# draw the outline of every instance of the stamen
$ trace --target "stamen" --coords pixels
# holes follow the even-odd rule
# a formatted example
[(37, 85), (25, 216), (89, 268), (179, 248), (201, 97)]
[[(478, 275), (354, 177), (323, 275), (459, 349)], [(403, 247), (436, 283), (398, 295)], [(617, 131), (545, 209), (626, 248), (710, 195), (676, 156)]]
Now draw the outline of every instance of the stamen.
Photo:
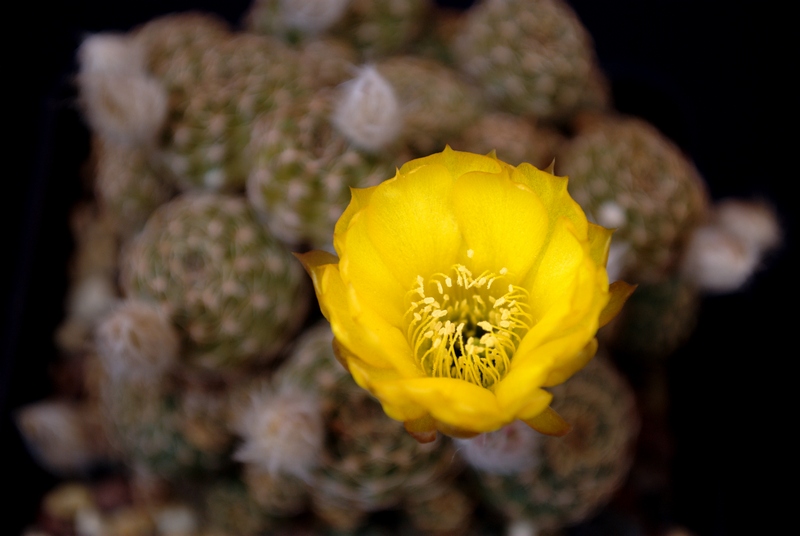
[[(417, 286), (408, 296), (419, 295), (422, 301), (411, 300), (406, 315), (408, 329), (407, 336), (420, 365), (430, 376), (460, 379), (488, 388), (505, 376), (518, 344), (533, 324), (529, 311), (527, 290), (509, 283), (505, 286), (509, 291), (500, 295), (491, 291), (492, 283), (498, 279), (504, 279), (509, 270), (502, 268), (499, 275), (486, 271), (475, 278), (466, 266), (458, 264), (451, 267), (450, 274), (436, 273), (426, 281), (419, 275), (416, 280)], [(441, 297), (441, 302), (428, 295), (437, 291)], [(468, 257), (472, 258), (473, 251), (468, 249)]]

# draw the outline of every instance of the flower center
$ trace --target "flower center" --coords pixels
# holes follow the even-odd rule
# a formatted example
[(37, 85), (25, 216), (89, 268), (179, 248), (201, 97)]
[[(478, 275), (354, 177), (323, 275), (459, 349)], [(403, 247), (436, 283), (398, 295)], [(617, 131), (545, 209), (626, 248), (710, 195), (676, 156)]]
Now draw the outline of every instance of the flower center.
[(408, 326), (407, 337), (421, 366), (429, 376), (461, 379), (488, 388), (504, 376), (521, 339), (531, 326), (532, 320), (528, 310), (528, 293), (522, 288), (506, 282), (506, 267), (497, 274), (486, 271), (475, 277), (465, 265), (455, 264), (448, 274), (436, 273), (426, 281), (417, 275), (417, 286), (409, 293), (411, 302), (405, 316)]

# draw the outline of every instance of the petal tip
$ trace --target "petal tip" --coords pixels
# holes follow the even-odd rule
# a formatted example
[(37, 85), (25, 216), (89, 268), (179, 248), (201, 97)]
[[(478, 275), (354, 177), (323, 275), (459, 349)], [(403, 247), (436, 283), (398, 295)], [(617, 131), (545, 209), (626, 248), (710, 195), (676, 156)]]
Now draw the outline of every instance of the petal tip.
[(632, 285), (620, 280), (613, 283), (609, 286), (609, 300), (600, 313), (598, 327), (602, 327), (609, 323), (621, 310), (624, 305), (635, 290), (638, 285), (634, 284)]
[(549, 406), (541, 413), (535, 417), (522, 421), (535, 430), (543, 434), (556, 437), (561, 437), (572, 431), (572, 426), (568, 423), (554, 410)]
[(434, 442), (437, 437), (437, 429), (435, 420), (429, 415), (426, 415), (417, 419), (408, 420), (404, 422), (404, 429), (415, 439), (422, 444)]

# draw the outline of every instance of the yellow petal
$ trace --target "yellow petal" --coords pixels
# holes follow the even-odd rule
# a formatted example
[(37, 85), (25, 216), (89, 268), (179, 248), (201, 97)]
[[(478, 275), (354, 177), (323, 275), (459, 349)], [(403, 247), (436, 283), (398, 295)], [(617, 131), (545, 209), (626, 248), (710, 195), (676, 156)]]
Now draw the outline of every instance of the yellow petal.
[(549, 387), (561, 384), (575, 373), (580, 370), (593, 358), (597, 351), (598, 345), (597, 339), (593, 338), (584, 348), (567, 360), (563, 360), (557, 365), (553, 366), (543, 384), (544, 387)]
[(604, 308), (601, 312), (599, 320), (599, 327), (605, 326), (609, 322), (619, 313), (628, 299), (636, 289), (638, 285), (631, 285), (623, 281), (616, 281), (610, 285), (609, 289), (610, 299)]
[(514, 367), (512, 361), (512, 370), (495, 386), (495, 392), (498, 402), (505, 412), (517, 418), (529, 404), (539, 396), (543, 383), (547, 376), (549, 363), (553, 358), (545, 354), (553, 349), (545, 349), (540, 360), (532, 360), (528, 365)]
[(338, 252), (342, 252), (340, 241), (350, 227), (353, 216), (362, 210), (368, 205), (373, 194), (377, 186), (366, 188), (350, 188), (351, 200), (340, 218), (335, 225), (334, 232), (334, 247)]
[(322, 280), (325, 278), (327, 266), (337, 266), (339, 258), (325, 251), (318, 250), (314, 250), (304, 254), (294, 253), (294, 255), (301, 263), (311, 278), (315, 289), (322, 313), (330, 323), (330, 318), (333, 313), (329, 308), (333, 301), (325, 299), (326, 292), (325, 289), (329, 286), (329, 282)]
[(485, 156), (472, 153), (452, 150), (448, 145), (441, 153), (437, 153), (421, 158), (413, 160), (403, 165), (398, 172), (401, 174), (408, 174), (420, 167), (434, 165), (439, 165), (445, 167), (454, 178), (470, 172), (479, 172), (498, 173), (502, 171), (504, 164), (491, 156)]
[(396, 327), (389, 324), (374, 312), (366, 308), (352, 309), (349, 290), (341, 279), (337, 265), (328, 262), (335, 256), (316, 251), (307, 254), (297, 255), (311, 275), (322, 313), (330, 323), (334, 335), (342, 349), (360, 357), (378, 368), (388, 368), (403, 376), (416, 376), (422, 374), (416, 365), (410, 348), (404, 334)]
[(579, 241), (569, 220), (562, 218), (555, 222), (553, 231), (539, 263), (529, 272), (524, 275), (522, 286), (530, 291), (531, 312), (535, 320), (539, 320), (552, 309), (555, 304), (563, 303), (564, 297), (570, 294), (573, 288), (577, 272), (583, 262), (585, 254), (585, 246)]
[(430, 415), (426, 415), (420, 418), (406, 421), (404, 423), (405, 430), (420, 443), (429, 443), (434, 441), (437, 436), (437, 423)]
[[(427, 413), (438, 422), (470, 432), (478, 433), (495, 430), (512, 421), (513, 417), (502, 411), (491, 391), (462, 380), (447, 378), (430, 378), (426, 377), (399, 381), (371, 381), (371, 390), (381, 402), (387, 414), (397, 420), (405, 421), (419, 418)], [(354, 366), (354, 378), (358, 374)]]
[(464, 239), (464, 248), (473, 251), (472, 264), (477, 274), (486, 270), (496, 273), (502, 268), (506, 268), (511, 275), (519, 277), (529, 272), (540, 252), (545, 236), (543, 232), (548, 226), (548, 214), (540, 199), (527, 187), (511, 181), (506, 173), (492, 174), (475, 172), (462, 175), (456, 180), (453, 199), (455, 214)]
[(566, 435), (573, 427), (568, 423), (556, 412), (552, 408), (548, 407), (544, 411), (532, 418), (523, 420), (528, 426), (541, 433), (547, 435), (560, 437)]
[(588, 237), (590, 245), (590, 256), (595, 263), (600, 266), (606, 266), (613, 230), (605, 228), (590, 222), (588, 228)]
[(518, 419), (522, 420), (526, 420), (535, 418), (543, 412), (546, 411), (554, 396), (549, 392), (543, 389), (537, 389), (529, 394), (529, 398), (526, 405), (520, 409), (517, 415)]
[[(437, 164), (418, 168), (407, 175), (384, 183), (373, 193), (369, 206), (358, 214), (364, 218), (360, 220), (357, 230), (351, 223), (350, 232), (364, 232), (378, 254), (397, 280), (407, 285), (407, 290), (411, 290), (418, 275), (426, 278), (454, 264), (457, 252), (461, 249), (461, 237), (452, 207), (453, 179), (447, 169)], [(353, 263), (372, 262), (362, 251), (349, 249), (345, 244), (345, 250), (341, 254), (350, 258)]]
[(524, 162), (518, 166), (512, 176), (512, 180), (524, 184), (530, 188), (537, 194), (548, 209), (551, 219), (566, 217), (571, 221), (578, 235), (582, 237), (586, 236), (588, 221), (582, 208), (572, 199), (567, 190), (568, 181), (566, 177), (557, 177)]
[[(342, 257), (339, 268), (343, 281), (354, 289), (363, 307), (367, 307), (380, 314), (392, 325), (401, 326), (406, 309), (406, 296), (410, 288), (408, 282), (401, 283), (397, 278), (395, 272), (390, 269), (368, 236), (366, 225), (355, 225), (341, 241), (348, 254)], [(364, 212), (354, 215), (353, 220), (357, 222), (364, 218)]]

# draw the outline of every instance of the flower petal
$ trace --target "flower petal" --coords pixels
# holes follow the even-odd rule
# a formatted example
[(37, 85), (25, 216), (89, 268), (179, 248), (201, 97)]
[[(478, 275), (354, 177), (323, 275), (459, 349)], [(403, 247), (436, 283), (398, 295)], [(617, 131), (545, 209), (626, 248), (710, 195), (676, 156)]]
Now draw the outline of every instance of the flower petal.
[(466, 173), (475, 172), (499, 173), (505, 168), (511, 167), (490, 155), (485, 156), (472, 153), (452, 150), (448, 145), (441, 153), (437, 153), (421, 158), (413, 160), (403, 165), (399, 170), (399, 174), (407, 174), (420, 167), (431, 165), (440, 165), (445, 167), (450, 173), (452, 177), (456, 178)]
[(536, 193), (548, 209), (551, 219), (565, 217), (571, 221), (575, 228), (578, 235), (584, 238), (587, 231), (588, 222), (584, 212), (580, 205), (572, 199), (567, 190), (568, 179), (564, 177), (557, 177), (524, 162), (517, 167), (512, 175), (512, 180), (526, 185)]
[(378, 186), (364, 188), (350, 188), (351, 200), (343, 213), (335, 225), (334, 234), (334, 247), (340, 255), (342, 250), (341, 241), (350, 227), (353, 216), (365, 208), (369, 203), (373, 194)]
[(613, 230), (605, 228), (589, 222), (588, 231), (588, 237), (590, 245), (590, 255), (593, 261), (599, 266), (606, 266), (610, 247)]
[(609, 290), (610, 297), (608, 302), (601, 312), (599, 319), (599, 327), (605, 326), (609, 322), (619, 313), (628, 299), (636, 289), (638, 285), (631, 285), (623, 281), (616, 281), (610, 285)]
[(473, 252), (472, 265), (476, 274), (487, 270), (495, 273), (505, 267), (511, 276), (519, 278), (530, 271), (541, 250), (549, 223), (547, 210), (535, 193), (525, 186), (510, 180), (507, 172), (494, 174), (474, 172), (457, 177), (453, 199), (454, 208), (464, 241), (464, 255), (469, 248)]
[(421, 443), (429, 443), (434, 441), (437, 436), (437, 423), (430, 415), (426, 415), (417, 419), (408, 420), (404, 422), (404, 427), (409, 434)]
[(593, 358), (597, 351), (598, 347), (598, 343), (597, 338), (593, 338), (584, 348), (567, 360), (562, 360), (557, 366), (553, 366), (544, 382), (543, 386), (548, 387), (558, 385), (565, 381), (575, 373), (581, 369)]
[[(457, 252), (461, 249), (461, 238), (452, 207), (453, 178), (445, 167), (437, 165), (418, 167), (407, 175), (386, 181), (373, 193), (369, 206), (359, 213), (363, 217), (358, 226), (351, 225), (350, 232), (364, 232), (378, 254), (397, 280), (407, 286), (407, 290), (411, 290), (420, 274), (425, 278), (454, 264)], [(353, 263), (373, 262), (362, 257), (363, 251), (349, 249), (346, 243), (342, 255), (350, 258)]]
[(337, 265), (330, 262), (336, 257), (326, 252), (314, 251), (308, 254), (296, 254), (311, 275), (323, 315), (330, 322), (332, 330), (340, 346), (340, 350), (347, 355), (355, 355), (359, 356), (377, 368), (391, 369), (398, 377), (414, 377), (422, 375), (413, 358), (412, 352), (404, 335), (397, 327), (388, 324), (385, 320), (369, 309), (353, 306), (352, 291), (343, 282)]
[[(355, 225), (341, 241), (349, 254), (344, 256), (338, 265), (343, 281), (354, 289), (359, 301), (363, 303), (363, 307), (367, 307), (379, 313), (393, 326), (403, 326), (406, 303), (406, 296), (410, 288), (407, 284), (403, 284), (397, 279), (396, 274), (387, 264), (367, 234), (366, 225)], [(353, 215), (353, 221), (358, 223), (366, 216), (361, 212)]]
[(502, 410), (492, 392), (476, 385), (462, 380), (447, 378), (422, 378), (399, 380), (382, 380), (375, 377), (374, 372), (364, 367), (362, 362), (351, 362), (353, 376), (359, 384), (363, 381), (365, 385), (380, 400), (387, 415), (397, 420), (406, 421), (418, 419), (428, 414), (435, 420), (448, 426), (460, 429), (467, 433), (472, 432), (480, 433), (495, 430), (512, 421), (515, 418)]
[(570, 294), (573, 288), (577, 274), (586, 256), (585, 245), (580, 242), (570, 221), (565, 218), (561, 218), (554, 223), (552, 232), (543, 254), (534, 269), (526, 273), (521, 285), (529, 291), (531, 313), (535, 321), (540, 321), (544, 316), (553, 311), (553, 307), (564, 302), (564, 297)]
[(565, 435), (571, 431), (572, 426), (568, 423), (552, 408), (548, 407), (542, 412), (532, 418), (523, 420), (526, 424), (535, 430), (543, 434), (553, 436), (560, 437)]

